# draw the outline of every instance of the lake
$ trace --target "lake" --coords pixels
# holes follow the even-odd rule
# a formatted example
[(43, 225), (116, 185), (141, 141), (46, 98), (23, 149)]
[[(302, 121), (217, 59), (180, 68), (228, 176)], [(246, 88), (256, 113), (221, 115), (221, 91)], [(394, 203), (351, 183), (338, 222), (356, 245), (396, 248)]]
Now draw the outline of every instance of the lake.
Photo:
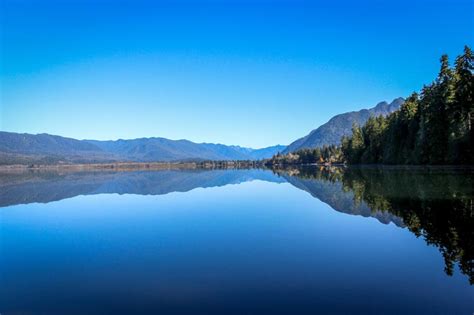
[(472, 314), (474, 310), (474, 173), (472, 169), (416, 168), (325, 168), (308, 167), (288, 169), (175, 170), (118, 172), (12, 172), (0, 174), (0, 314), (374, 314)]

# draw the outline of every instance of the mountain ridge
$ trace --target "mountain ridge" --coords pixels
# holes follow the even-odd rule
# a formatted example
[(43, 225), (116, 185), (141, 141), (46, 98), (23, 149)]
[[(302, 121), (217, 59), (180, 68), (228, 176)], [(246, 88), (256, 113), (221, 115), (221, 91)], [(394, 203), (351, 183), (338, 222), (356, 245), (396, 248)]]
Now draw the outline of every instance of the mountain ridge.
[(352, 111), (336, 115), (329, 119), (326, 123), (311, 131), (305, 136), (296, 140), (287, 146), (283, 152), (284, 154), (296, 151), (305, 148), (310, 148), (321, 147), (325, 145), (339, 145), (342, 137), (350, 135), (353, 124), (363, 125), (368, 119), (371, 116), (387, 115), (400, 108), (404, 101), (402, 97), (394, 99), (390, 104), (385, 101), (380, 102), (373, 107), (368, 109), (362, 109), (358, 111)]
[(285, 147), (280, 145), (257, 149), (210, 143), (196, 143), (185, 139), (177, 140), (172, 140), (160, 137), (141, 138), (125, 140), (123, 139), (102, 141), (96, 140), (82, 140), (43, 133), (34, 135), (26, 133), (16, 133), (0, 131), (0, 164), (25, 164), (80, 163), (105, 162), (123, 161), (144, 162), (162, 161), (167, 162), (197, 160), (251, 160), (267, 158), (283, 150)]
[(217, 143), (196, 143), (185, 139), (173, 140), (161, 137), (145, 137), (133, 139), (101, 140), (82, 140), (43, 133), (39, 134), (17, 133), (0, 131), (0, 164), (44, 164), (69, 163), (133, 162), (168, 162), (214, 160), (258, 160), (270, 158), (277, 153), (288, 153), (304, 148), (320, 147), (324, 145), (339, 144), (342, 136), (350, 135), (353, 123), (363, 125), (370, 116), (387, 115), (398, 109), (404, 103), (404, 98), (396, 98), (390, 103), (383, 101), (372, 108), (343, 113), (332, 117), (329, 121), (313, 130), (307, 135), (298, 139), (287, 146), (278, 145), (257, 149), (243, 147), (236, 145), (226, 145)]

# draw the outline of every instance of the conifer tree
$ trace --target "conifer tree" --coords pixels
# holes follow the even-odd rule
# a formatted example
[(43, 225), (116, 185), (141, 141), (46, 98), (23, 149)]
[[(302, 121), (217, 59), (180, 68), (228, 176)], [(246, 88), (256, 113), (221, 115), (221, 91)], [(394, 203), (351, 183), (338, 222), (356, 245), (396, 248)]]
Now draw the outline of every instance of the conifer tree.
[(469, 47), (465, 46), (463, 55), (456, 58), (455, 67), (455, 86), (454, 99), (452, 105), (452, 110), (450, 116), (450, 145), (449, 149), (450, 161), (454, 163), (474, 163), (473, 151), (472, 150), (474, 139), (474, 130), (473, 126), (474, 118), (474, 76), (473, 72), (474, 68), (472, 51)]

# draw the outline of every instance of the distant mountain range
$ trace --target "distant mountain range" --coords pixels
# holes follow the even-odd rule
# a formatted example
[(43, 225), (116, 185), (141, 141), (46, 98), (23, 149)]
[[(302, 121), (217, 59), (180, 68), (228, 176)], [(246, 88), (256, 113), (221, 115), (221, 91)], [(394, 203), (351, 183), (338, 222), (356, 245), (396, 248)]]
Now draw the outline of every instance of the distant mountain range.
[(322, 147), (323, 145), (340, 144), (341, 137), (353, 134), (351, 130), (354, 123), (362, 126), (368, 120), (370, 116), (385, 116), (399, 109), (404, 102), (404, 98), (397, 98), (389, 104), (385, 102), (378, 103), (375, 107), (368, 109), (363, 109), (359, 111), (349, 112), (337, 115), (331, 118), (328, 122), (313, 130), (306, 136), (298, 139), (289, 145), (282, 153), (290, 153), (301, 149), (308, 148)]
[(269, 158), (278, 153), (289, 153), (300, 149), (320, 147), (324, 145), (339, 144), (342, 136), (351, 134), (351, 128), (354, 123), (362, 125), (367, 121), (370, 116), (387, 115), (400, 108), (404, 101), (404, 98), (397, 98), (390, 103), (382, 102), (370, 109), (344, 113), (333, 117), (326, 123), (311, 132), (306, 136), (295, 141), (288, 146), (279, 145), (258, 149), (209, 143), (195, 143), (188, 140), (172, 140), (160, 137), (110, 141), (81, 140), (46, 134), (35, 135), (6, 132), (0, 132), (0, 164), (43, 164), (66, 163), (95, 163), (121, 161), (143, 162), (164, 161), (240, 160), (257, 160)]
[(129, 140), (104, 141), (90, 140), (79, 140), (46, 134), (35, 135), (4, 132), (0, 132), (0, 164), (22, 164), (37, 163), (41, 164), (64, 163), (83, 163), (125, 161), (145, 162), (158, 161), (225, 160), (252, 160), (268, 158), (275, 154), (284, 150), (285, 146), (278, 145), (261, 149), (256, 149), (207, 143), (196, 143), (186, 140), (171, 140), (163, 138), (144, 138)]

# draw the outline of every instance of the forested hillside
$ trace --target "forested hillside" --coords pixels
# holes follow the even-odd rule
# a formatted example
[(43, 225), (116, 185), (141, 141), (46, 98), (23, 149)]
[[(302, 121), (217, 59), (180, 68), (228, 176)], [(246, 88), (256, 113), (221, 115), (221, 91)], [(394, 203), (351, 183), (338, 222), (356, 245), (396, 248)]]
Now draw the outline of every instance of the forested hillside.
[(340, 145), (342, 136), (351, 136), (351, 129), (354, 124), (362, 125), (371, 117), (375, 117), (381, 115), (385, 116), (390, 114), (399, 109), (404, 100), (403, 98), (396, 98), (390, 104), (384, 101), (379, 103), (374, 107), (369, 109), (364, 109), (357, 111), (343, 113), (333, 117), (326, 123), (313, 130), (306, 136), (296, 140), (289, 145), (282, 153), (290, 153), (305, 149), (312, 149), (325, 146)]
[(441, 65), (439, 73), (434, 82), (423, 87), (420, 93), (413, 93), (405, 102), (399, 110), (386, 117), (371, 117), (364, 126), (354, 126), (352, 136), (342, 140), (342, 151), (347, 161), (352, 164), (371, 164), (375, 163), (394, 164), (474, 164), (473, 144), (474, 134), (474, 96), (473, 58), (471, 49), (466, 46), (463, 54), (456, 58), (454, 68), (450, 67), (447, 54), (441, 57)]
[(340, 146), (326, 146), (310, 149), (303, 149), (284, 155), (278, 154), (266, 162), (270, 165), (289, 164), (335, 163), (364, 164), (398, 164), (439, 165), (474, 164), (474, 92), (473, 57), (471, 49), (466, 46), (463, 54), (456, 58), (454, 67), (450, 67), (447, 54), (441, 57), (441, 66), (437, 78), (430, 84), (423, 87), (420, 93), (414, 93), (406, 99), (400, 109), (387, 116), (371, 116), (363, 126), (353, 124), (352, 135), (343, 137)]

